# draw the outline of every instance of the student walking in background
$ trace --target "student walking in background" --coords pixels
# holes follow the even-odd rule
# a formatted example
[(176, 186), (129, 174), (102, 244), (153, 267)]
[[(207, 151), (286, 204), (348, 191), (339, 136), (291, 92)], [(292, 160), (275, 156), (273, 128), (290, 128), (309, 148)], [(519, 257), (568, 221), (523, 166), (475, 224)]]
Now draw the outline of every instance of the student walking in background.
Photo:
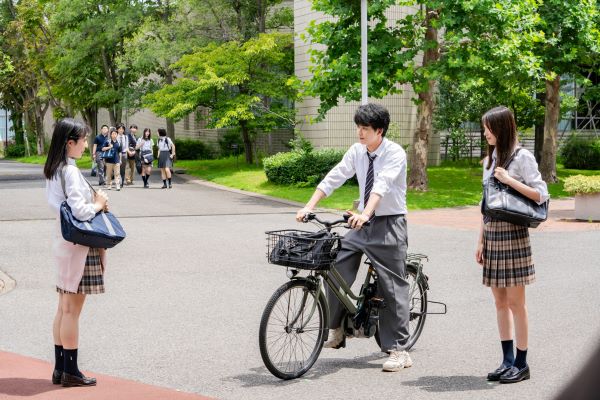
[(171, 169), (173, 166), (173, 160), (175, 156), (175, 146), (171, 139), (167, 137), (166, 130), (163, 128), (159, 128), (158, 131), (159, 136), (158, 143), (158, 166), (161, 170), (161, 177), (163, 181), (162, 189), (168, 188), (172, 188), (172, 180)]
[(126, 148), (127, 160), (126, 183), (128, 185), (132, 185), (134, 182), (135, 160), (136, 158), (136, 146), (137, 138), (136, 134), (138, 129), (137, 125), (131, 124), (129, 131), (126, 135), (127, 137), (127, 150)]
[(149, 128), (145, 128), (142, 137), (137, 140), (136, 148), (140, 153), (140, 157), (142, 165), (142, 170), (141, 174), (144, 185), (144, 188), (149, 188), (149, 179), (151, 175), (152, 165), (154, 157), (153, 156), (153, 149), (154, 143), (151, 137), (151, 131)]
[[(483, 266), (483, 285), (490, 287), (495, 300), (497, 323), (504, 357), (499, 367), (488, 374), (487, 380), (505, 383), (515, 383), (530, 378), (530, 370), (526, 360), (528, 348), (528, 313), (526, 305), (525, 287), (535, 281), (535, 273), (528, 228), (484, 216), (481, 225), (478, 244), (475, 257), (477, 262)], [(488, 155), (484, 161), (483, 180), (487, 180), (492, 176), (540, 205), (549, 198), (546, 182), (542, 180), (534, 155), (526, 149), (518, 149), (516, 125), (512, 112), (507, 107), (496, 107), (485, 113), (482, 118), (485, 137), (488, 143)], [(516, 358), (513, 349), (513, 327), (516, 340)], [(507, 169), (504, 168), (514, 153), (514, 156)]]
[(92, 152), (92, 156), (97, 166), (97, 172), (100, 186), (104, 186), (106, 182), (105, 173), (105, 163), (102, 157), (102, 148), (108, 137), (109, 127), (106, 125), (102, 125), (101, 131), (94, 140)]
[(120, 148), (120, 159), (119, 163), (120, 169), (119, 167), (120, 179), (120, 185), (119, 189), (124, 187), (125, 180), (127, 161), (127, 150), (129, 146), (128, 137), (125, 133), (125, 125), (119, 122), (116, 127), (118, 135), (117, 138)]
[(117, 192), (121, 189), (120, 173), (121, 151), (120, 145), (118, 141), (118, 134), (116, 128), (111, 128), (109, 133), (110, 137), (105, 143), (102, 149), (105, 155), (106, 175), (106, 179), (108, 183), (107, 189), (112, 190), (113, 180), (113, 175), (116, 185)]
[(82, 221), (90, 220), (97, 212), (107, 208), (108, 196), (101, 190), (94, 193), (76, 165), (75, 160), (80, 159), (87, 146), (87, 137), (89, 130), (86, 126), (72, 119), (64, 119), (57, 122), (52, 137), (48, 155), (44, 168), (44, 173), (46, 180), (46, 192), (48, 204), (57, 218), (55, 229), (53, 251), (58, 271), (56, 289), (58, 293), (58, 306), (53, 325), (53, 335), (55, 347), (55, 364), (51, 379), (53, 384), (61, 384), (66, 387), (96, 385), (96, 379), (84, 376), (78, 368), (79, 328), (79, 319), (87, 294), (104, 293), (103, 271), (106, 265), (104, 249), (97, 249), (67, 242), (61, 237), (59, 211), (61, 204), (66, 200), (72, 211), (74, 217)]

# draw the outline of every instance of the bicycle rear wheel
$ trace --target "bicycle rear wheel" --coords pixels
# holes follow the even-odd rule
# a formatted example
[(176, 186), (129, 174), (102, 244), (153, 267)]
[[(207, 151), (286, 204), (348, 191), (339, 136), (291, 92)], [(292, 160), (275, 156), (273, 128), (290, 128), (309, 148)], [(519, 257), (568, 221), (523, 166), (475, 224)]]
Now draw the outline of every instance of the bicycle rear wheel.
[[(427, 293), (426, 286), (423, 280), (425, 278), (421, 275), (417, 282), (417, 269), (413, 266), (407, 263), (407, 274), (406, 278), (409, 284), (409, 335), (409, 339), (406, 345), (406, 350), (412, 348), (417, 341), (423, 329), (425, 321), (427, 309)], [(378, 346), (381, 348), (379, 333), (379, 326), (378, 326), (374, 336)]]
[(266, 367), (274, 376), (285, 380), (298, 378), (308, 371), (317, 360), (328, 332), (326, 317), (326, 302), (323, 296), (315, 290), (314, 284), (305, 280), (293, 280), (281, 286), (271, 297), (263, 313), (259, 330), (259, 344), (261, 356)]

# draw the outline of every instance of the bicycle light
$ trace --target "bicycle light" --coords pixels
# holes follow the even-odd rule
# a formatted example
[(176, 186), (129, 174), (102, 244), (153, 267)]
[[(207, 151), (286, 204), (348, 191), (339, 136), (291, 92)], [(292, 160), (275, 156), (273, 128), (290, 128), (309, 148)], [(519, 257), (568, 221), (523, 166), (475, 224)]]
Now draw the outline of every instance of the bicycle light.
[(293, 269), (287, 269), (286, 274), (289, 279), (291, 279), (295, 277), (299, 272), (299, 270)]

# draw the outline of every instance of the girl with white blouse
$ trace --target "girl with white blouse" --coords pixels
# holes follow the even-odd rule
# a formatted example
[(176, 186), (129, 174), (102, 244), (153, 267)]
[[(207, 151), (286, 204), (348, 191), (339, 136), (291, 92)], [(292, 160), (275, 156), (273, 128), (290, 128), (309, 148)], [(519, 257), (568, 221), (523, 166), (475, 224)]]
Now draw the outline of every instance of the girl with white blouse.
[(142, 166), (142, 171), (141, 175), (144, 183), (144, 188), (149, 188), (149, 179), (151, 175), (152, 166), (153, 160), (153, 149), (154, 143), (151, 137), (151, 131), (149, 128), (145, 128), (142, 137), (137, 140), (136, 146), (136, 150), (140, 150), (140, 155)]
[(85, 377), (80, 371), (77, 363), (79, 326), (79, 318), (87, 294), (104, 293), (103, 274), (105, 265), (105, 249), (95, 249), (65, 241), (61, 235), (59, 210), (62, 203), (66, 200), (75, 218), (82, 221), (90, 220), (100, 211), (107, 208), (108, 200), (106, 193), (101, 190), (94, 193), (76, 165), (75, 160), (80, 159), (87, 146), (88, 127), (72, 119), (64, 119), (56, 122), (44, 170), (46, 181), (46, 191), (48, 203), (57, 220), (54, 237), (53, 252), (57, 268), (57, 278), (58, 306), (53, 325), (53, 332), (56, 359), (52, 379), (53, 384), (61, 384), (66, 387), (96, 385), (96, 379)]
[[(483, 216), (482, 220), (478, 244), (475, 257), (477, 262), (483, 266), (483, 285), (490, 287), (495, 300), (497, 322), (503, 353), (503, 359), (499, 367), (488, 374), (487, 380), (505, 383), (519, 382), (530, 377), (529, 367), (526, 360), (528, 345), (528, 313), (526, 305), (525, 287), (535, 281), (535, 273), (528, 228)], [(535, 158), (528, 150), (518, 148), (516, 125), (512, 112), (507, 107), (496, 107), (483, 114), (482, 121), (488, 146), (488, 156), (484, 161), (483, 180), (489, 179), (492, 175), (501, 182), (511, 187), (526, 197), (540, 204), (546, 201), (549, 197), (546, 183), (541, 178)], [(517, 353), (515, 358), (513, 348), (513, 327), (516, 340)], [(513, 153), (515, 157), (509, 162)]]

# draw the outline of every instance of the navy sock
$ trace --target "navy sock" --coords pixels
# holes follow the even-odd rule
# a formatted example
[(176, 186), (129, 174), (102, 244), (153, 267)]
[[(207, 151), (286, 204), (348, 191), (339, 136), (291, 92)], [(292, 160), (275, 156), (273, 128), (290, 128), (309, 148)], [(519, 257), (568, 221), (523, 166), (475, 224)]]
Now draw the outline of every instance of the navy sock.
[(520, 369), (521, 369), (527, 366), (526, 358), (527, 354), (527, 350), (521, 350), (517, 348), (517, 353), (516, 358), (514, 364), (514, 366)]
[(147, 176), (143, 175), (145, 176), (142, 176), (142, 178), (145, 186), (146, 184), (147, 186)]
[(55, 369), (61, 371), (63, 371), (64, 365), (64, 359), (63, 346), (55, 345)]
[(63, 372), (76, 376), (83, 377), (83, 374), (79, 371), (78, 367), (77, 360), (78, 349), (64, 349), (63, 353), (64, 355), (64, 367)]
[(502, 364), (508, 367), (512, 366), (514, 363), (514, 359), (513, 340), (504, 340), (506, 341), (501, 341), (503, 353), (503, 360)]
[(171, 178), (168, 178), (168, 182), (170, 186), (171, 184)]
[(165, 180), (163, 180), (163, 186), (167, 186), (167, 181)]

